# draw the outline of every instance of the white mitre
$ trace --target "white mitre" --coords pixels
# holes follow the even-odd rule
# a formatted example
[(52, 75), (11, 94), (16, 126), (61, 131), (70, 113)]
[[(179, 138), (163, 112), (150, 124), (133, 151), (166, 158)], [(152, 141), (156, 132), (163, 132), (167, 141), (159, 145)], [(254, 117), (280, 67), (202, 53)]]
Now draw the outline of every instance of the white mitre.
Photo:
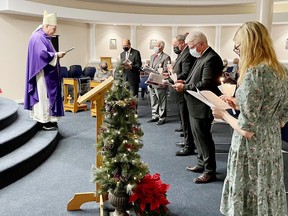
[(45, 24), (57, 26), (57, 16), (56, 12), (54, 13), (48, 14), (46, 10), (44, 12), (43, 19), (43, 23), (41, 24), (45, 25)]

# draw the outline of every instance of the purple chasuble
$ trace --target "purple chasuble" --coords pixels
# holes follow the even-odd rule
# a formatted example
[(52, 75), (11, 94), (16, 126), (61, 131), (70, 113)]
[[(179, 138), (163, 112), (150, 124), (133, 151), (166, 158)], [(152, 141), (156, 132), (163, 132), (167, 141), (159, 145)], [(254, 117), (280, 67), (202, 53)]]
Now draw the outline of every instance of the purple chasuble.
[(39, 102), (38, 95), (37, 85), (36, 80), (36, 76), (43, 68), (47, 89), (47, 96), (49, 100), (50, 106), (50, 116), (64, 116), (63, 104), (62, 100), (61, 91), (61, 87), (60, 66), (58, 61), (55, 67), (49, 64), (52, 60), (54, 58), (55, 52), (51, 42), (51, 37), (45, 34), (43, 30), (39, 29), (31, 35), (28, 46), (28, 51), (26, 71), (26, 84), (25, 88), (24, 109), (32, 110), (33, 105)]

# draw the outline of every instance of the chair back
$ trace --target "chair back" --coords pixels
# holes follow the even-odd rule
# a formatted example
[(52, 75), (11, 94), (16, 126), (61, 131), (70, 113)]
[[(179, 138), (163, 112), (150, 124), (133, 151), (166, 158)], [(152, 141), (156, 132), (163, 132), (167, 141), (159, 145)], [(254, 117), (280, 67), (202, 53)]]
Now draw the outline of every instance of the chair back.
[(93, 79), (96, 71), (96, 68), (94, 67), (85, 67), (83, 71), (83, 76), (86, 77), (90, 77), (90, 79)]
[(60, 69), (60, 73), (61, 79), (66, 78), (68, 78), (68, 71), (67, 67), (63, 66), (61, 66)]
[(69, 69), (68, 74), (69, 78), (78, 78), (82, 76), (82, 69), (81, 65), (71, 65)]
[(140, 76), (140, 82), (139, 87), (143, 90), (147, 90), (147, 84), (145, 83), (148, 78), (148, 76), (143, 73), (141, 73)]

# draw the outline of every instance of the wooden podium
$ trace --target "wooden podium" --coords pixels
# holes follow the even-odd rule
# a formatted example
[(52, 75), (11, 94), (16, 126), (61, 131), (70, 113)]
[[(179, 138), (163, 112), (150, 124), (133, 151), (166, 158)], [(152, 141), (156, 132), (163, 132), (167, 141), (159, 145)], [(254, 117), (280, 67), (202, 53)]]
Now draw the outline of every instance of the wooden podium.
[[(77, 102), (80, 104), (88, 100), (92, 101), (96, 101), (97, 107), (96, 106), (97, 111), (96, 126), (96, 144), (99, 140), (99, 133), (101, 126), (103, 122), (103, 116), (101, 111), (103, 106), (104, 106), (104, 99), (106, 91), (110, 89), (113, 83), (113, 77), (110, 77), (98, 85), (82, 96), (79, 96)], [(87, 202), (100, 202), (100, 196), (95, 195), (95, 192), (87, 192), (83, 193), (78, 193), (74, 194), (74, 196), (69, 202), (67, 206), (67, 210), (80, 210), (81, 205)], [(99, 155), (97, 155), (97, 148), (96, 150), (96, 167), (100, 167), (102, 163), (102, 157)], [(97, 184), (96, 185), (96, 191), (99, 186), (101, 185)]]
[[(90, 111), (91, 117), (96, 117), (97, 115), (97, 105), (96, 101), (91, 101), (90, 104)], [(99, 85), (101, 82), (94, 81), (90, 81), (90, 89), (91, 89)]]
[[(63, 81), (63, 86), (64, 94), (63, 92), (64, 101), (63, 105), (64, 107), (64, 111), (70, 110), (71, 111), (74, 113), (79, 111), (80, 110), (88, 111), (87, 110), (87, 104), (85, 104), (77, 103), (78, 92), (78, 88), (79, 84), (78, 85), (78, 80), (73, 78), (64, 78)], [(72, 98), (67, 98), (71, 95), (68, 95), (68, 86), (72, 86), (73, 90), (73, 102), (72, 104), (70, 101)]]

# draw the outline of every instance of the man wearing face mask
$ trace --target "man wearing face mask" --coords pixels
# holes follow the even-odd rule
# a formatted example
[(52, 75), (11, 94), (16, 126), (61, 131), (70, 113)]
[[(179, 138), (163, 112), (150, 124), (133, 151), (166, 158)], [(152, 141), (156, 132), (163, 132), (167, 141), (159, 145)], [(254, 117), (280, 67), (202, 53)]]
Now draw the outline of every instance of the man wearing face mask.
[(185, 91), (190, 90), (197, 91), (197, 89), (202, 90), (209, 90), (213, 92), (217, 95), (221, 95), (221, 93), (217, 86), (220, 84), (220, 78), (222, 74), (223, 65), (221, 57), (210, 47), (209, 48), (206, 36), (201, 32), (196, 31), (188, 34), (186, 40), (185, 40), (189, 47), (191, 55), (197, 58), (193, 66), (189, 75), (185, 81), (180, 80), (172, 87), (180, 92), (185, 92), (184, 96), (187, 103), (191, 128), (198, 154), (198, 164), (195, 166), (187, 166), (186, 170), (203, 174), (193, 180), (196, 183), (206, 183), (216, 180), (216, 175), (215, 145), (212, 138), (211, 129), (211, 124), (213, 120), (211, 108)]
[(140, 69), (142, 65), (141, 56), (139, 51), (131, 47), (131, 44), (129, 39), (125, 39), (122, 41), (123, 49), (124, 50), (120, 55), (120, 61), (123, 62), (127, 60), (131, 62), (124, 65), (123, 75), (123, 79), (129, 83), (129, 88), (132, 92), (134, 96), (138, 97), (140, 78)]
[[(179, 111), (181, 123), (183, 130), (184, 138), (184, 142), (176, 142), (176, 146), (183, 148), (182, 150), (176, 152), (176, 156), (185, 156), (194, 154), (195, 146), (193, 137), (188, 116), (189, 116), (187, 105), (184, 96), (184, 92), (178, 92), (174, 89), (170, 87), (171, 98), (177, 103)], [(196, 58), (192, 56), (189, 52), (189, 48), (185, 41), (186, 35), (178, 35), (172, 40), (172, 44), (174, 52), (178, 55), (172, 68), (171, 72), (177, 74), (177, 80), (184, 80), (187, 78), (196, 59)], [(171, 78), (167, 79), (173, 84), (174, 84), (173, 80)]]
[(108, 65), (106, 61), (105, 61), (103, 62), (102, 62), (99, 64), (100, 68), (101, 69), (97, 70), (94, 76), (94, 80), (98, 82), (101, 82), (105, 80), (110, 76), (112, 75), (111, 71), (108, 69)]
[[(167, 114), (167, 91), (168, 87), (162, 84), (157, 86), (151, 85), (148, 86), (150, 96), (152, 113), (152, 118), (147, 121), (148, 123), (155, 122), (156, 122), (157, 125), (161, 125), (165, 123), (166, 118)], [(165, 45), (164, 41), (157, 41), (157, 42), (154, 48), (154, 52), (155, 52), (150, 58), (150, 65), (154, 70), (158, 71), (167, 72), (167, 64), (172, 61), (171, 60), (170, 56), (163, 52)]]

